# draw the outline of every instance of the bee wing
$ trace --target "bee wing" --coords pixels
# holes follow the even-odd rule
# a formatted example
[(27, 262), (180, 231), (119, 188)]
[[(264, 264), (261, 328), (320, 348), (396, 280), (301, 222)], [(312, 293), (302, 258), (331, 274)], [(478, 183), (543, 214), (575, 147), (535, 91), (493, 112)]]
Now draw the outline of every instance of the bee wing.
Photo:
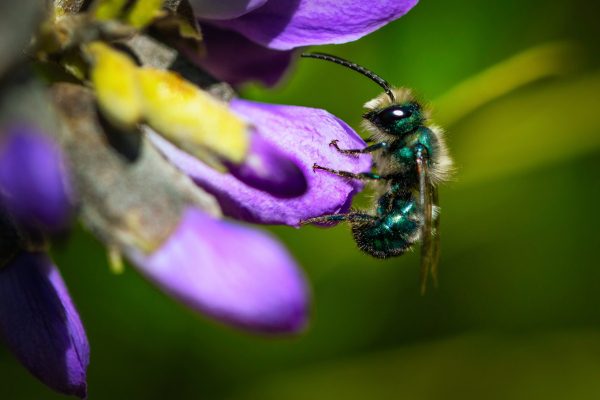
[[(439, 244), (433, 234), (434, 229), (433, 222), (433, 208), (434, 198), (437, 198), (437, 189), (432, 186), (429, 179), (427, 165), (426, 161), (422, 156), (417, 159), (417, 170), (419, 177), (419, 199), (420, 207), (423, 213), (423, 222), (421, 230), (421, 255), (420, 280), (421, 294), (425, 293), (429, 276), (431, 275), (435, 285), (437, 283), (437, 254), (439, 254)], [(439, 220), (435, 220), (437, 225)]]
[[(432, 215), (433, 219), (433, 228), (431, 233), (432, 239), (432, 250), (431, 271), (431, 275), (434, 286), (437, 287), (438, 283), (438, 271), (440, 252), (440, 220), (439, 207), (436, 213)], [(438, 191), (437, 187), (431, 187), (432, 197), (432, 208), (439, 205)]]

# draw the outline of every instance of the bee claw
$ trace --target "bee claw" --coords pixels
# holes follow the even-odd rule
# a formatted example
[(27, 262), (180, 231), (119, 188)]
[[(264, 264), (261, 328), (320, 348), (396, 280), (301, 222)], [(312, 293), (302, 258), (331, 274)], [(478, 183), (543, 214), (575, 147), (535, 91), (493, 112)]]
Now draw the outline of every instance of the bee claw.
[(338, 144), (339, 140), (336, 139), (332, 140), (329, 144), (329, 146), (332, 146), (337, 148), (338, 146)]
[(313, 172), (317, 172), (315, 171), (321, 167), (316, 163), (314, 163), (312, 167)]

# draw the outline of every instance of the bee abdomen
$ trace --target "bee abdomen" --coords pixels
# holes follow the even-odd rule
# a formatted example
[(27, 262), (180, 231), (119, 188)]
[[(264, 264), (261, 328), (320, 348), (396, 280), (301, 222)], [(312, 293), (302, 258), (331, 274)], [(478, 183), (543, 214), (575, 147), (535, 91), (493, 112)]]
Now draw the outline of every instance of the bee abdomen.
[(363, 251), (377, 258), (384, 258), (397, 256), (401, 255), (405, 252), (419, 239), (419, 235), (421, 223), (414, 212), (414, 207), (403, 207), (382, 216), (376, 221), (366, 224), (354, 225), (352, 228), (354, 238), (359, 248)]

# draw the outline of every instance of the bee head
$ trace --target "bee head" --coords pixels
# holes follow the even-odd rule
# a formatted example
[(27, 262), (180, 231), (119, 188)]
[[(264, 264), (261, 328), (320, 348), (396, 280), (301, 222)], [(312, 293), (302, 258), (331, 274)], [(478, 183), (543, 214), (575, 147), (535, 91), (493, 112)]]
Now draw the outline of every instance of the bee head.
[(370, 122), (376, 127), (391, 135), (400, 136), (413, 131), (423, 124), (425, 117), (422, 108), (417, 102), (410, 101), (402, 103), (390, 105), (384, 108), (373, 110), (363, 115), (364, 118)]
[(370, 79), (384, 89), (384, 93), (365, 104), (365, 108), (372, 110), (362, 116), (367, 120), (366, 128), (373, 130), (373, 128), (394, 136), (401, 136), (414, 130), (423, 124), (427, 117), (419, 103), (417, 103), (409, 90), (401, 88), (392, 88), (388, 82), (373, 72), (357, 64), (332, 55), (321, 53), (302, 53), (302, 57), (317, 59), (335, 63), (355, 71)]

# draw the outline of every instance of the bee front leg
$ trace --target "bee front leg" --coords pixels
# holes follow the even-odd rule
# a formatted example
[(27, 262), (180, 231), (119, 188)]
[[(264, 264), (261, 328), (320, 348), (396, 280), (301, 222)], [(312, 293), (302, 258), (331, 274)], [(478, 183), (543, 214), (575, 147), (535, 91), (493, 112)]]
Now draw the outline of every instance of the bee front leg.
[(384, 149), (388, 147), (388, 142), (382, 142), (374, 144), (362, 149), (343, 149), (339, 148), (338, 143), (338, 139), (330, 141), (330, 146), (334, 147), (337, 151), (343, 154), (365, 154), (373, 152), (379, 150)]
[(321, 166), (315, 163), (313, 166), (313, 171), (320, 170), (324, 171), (346, 178), (362, 180), (384, 180), (388, 178), (377, 174), (368, 172), (362, 173), (354, 173), (346, 171), (342, 171), (329, 168)]

